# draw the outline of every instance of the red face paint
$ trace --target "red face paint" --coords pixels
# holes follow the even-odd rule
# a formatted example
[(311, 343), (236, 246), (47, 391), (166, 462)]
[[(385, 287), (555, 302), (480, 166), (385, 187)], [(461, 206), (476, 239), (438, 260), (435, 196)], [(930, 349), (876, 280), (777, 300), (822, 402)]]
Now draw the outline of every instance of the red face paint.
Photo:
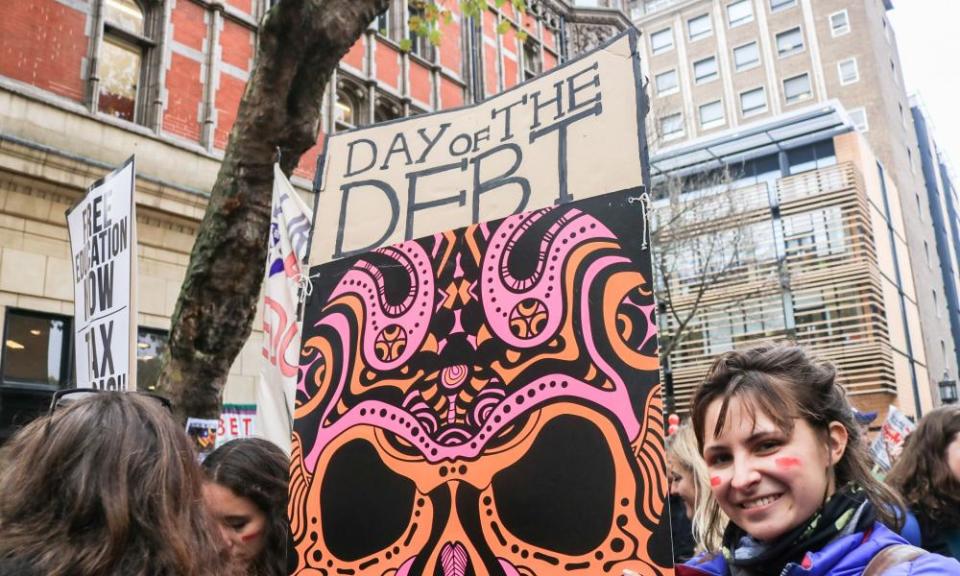
[(716, 476), (714, 476), (710, 478), (710, 482), (712, 487), (716, 487), (720, 485), (722, 482), (720, 478)]
[(799, 467), (801, 463), (800, 459), (795, 457), (782, 457), (775, 460), (777, 466), (782, 469), (789, 469)]
[(253, 533), (242, 536), (241, 535), (241, 540), (244, 542), (249, 542), (256, 539), (256, 538), (260, 537), (262, 531), (258, 531)]

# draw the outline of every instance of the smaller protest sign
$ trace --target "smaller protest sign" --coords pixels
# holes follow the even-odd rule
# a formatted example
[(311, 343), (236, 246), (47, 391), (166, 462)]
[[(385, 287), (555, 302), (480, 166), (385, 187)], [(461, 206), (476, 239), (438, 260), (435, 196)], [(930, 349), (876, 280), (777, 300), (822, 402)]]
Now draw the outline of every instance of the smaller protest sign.
[(255, 420), (257, 413), (257, 405), (237, 404), (224, 404), (220, 418), (215, 443), (217, 447), (235, 439), (253, 437), (256, 431)]
[(871, 446), (870, 451), (878, 468), (884, 473), (890, 470), (903, 448), (904, 440), (917, 427), (911, 420), (894, 406), (890, 406), (887, 417), (880, 431)]
[(136, 219), (134, 201), (135, 164), (132, 156), (119, 168), (91, 186), (84, 198), (66, 213), (69, 234), (74, 285), (74, 339), (76, 386), (80, 388), (95, 388), (103, 390), (126, 390), (136, 388), (136, 301), (135, 296), (136, 276)]
[(217, 433), (220, 422), (218, 419), (204, 419), (191, 417), (187, 419), (186, 430), (187, 434), (190, 438), (192, 444), (197, 451), (198, 455), (198, 460), (201, 462), (215, 449)]

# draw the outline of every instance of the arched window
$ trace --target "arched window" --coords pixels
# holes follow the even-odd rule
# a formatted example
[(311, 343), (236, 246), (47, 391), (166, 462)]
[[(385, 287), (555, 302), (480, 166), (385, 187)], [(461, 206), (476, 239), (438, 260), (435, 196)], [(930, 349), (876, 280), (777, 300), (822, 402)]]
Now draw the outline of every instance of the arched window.
[(399, 118), (403, 116), (402, 108), (400, 104), (386, 97), (378, 95), (375, 109), (374, 120), (375, 123), (385, 122)]
[(147, 11), (137, 0), (103, 0), (104, 32), (97, 67), (98, 84), (97, 91), (97, 108), (100, 112), (132, 122), (142, 121), (145, 115), (142, 88), (146, 84), (144, 67), (148, 52), (155, 45), (148, 35)]

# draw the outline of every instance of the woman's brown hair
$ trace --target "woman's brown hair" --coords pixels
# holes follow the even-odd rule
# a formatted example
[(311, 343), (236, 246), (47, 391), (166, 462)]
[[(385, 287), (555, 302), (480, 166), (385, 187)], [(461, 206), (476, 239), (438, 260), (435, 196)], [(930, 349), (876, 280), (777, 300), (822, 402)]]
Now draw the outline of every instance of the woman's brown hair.
[(0, 455), (0, 558), (13, 558), (32, 566), (37, 573), (52, 576), (216, 576), (222, 573), (222, 560), (214, 526), (202, 506), (202, 474), (186, 435), (156, 400), (130, 393), (107, 392), (78, 401), (28, 425), (13, 438)]
[(871, 472), (870, 460), (861, 438), (861, 432), (843, 388), (837, 381), (836, 369), (831, 363), (814, 360), (799, 346), (783, 344), (763, 344), (743, 350), (725, 353), (716, 360), (694, 397), (692, 408), (694, 429), (701, 454), (704, 448), (706, 411), (715, 400), (722, 401), (713, 435), (719, 435), (723, 429), (730, 400), (734, 398), (746, 398), (748, 411), (762, 410), (784, 433), (792, 433), (795, 419), (802, 418), (827, 442), (829, 425), (837, 421), (846, 428), (848, 439), (845, 451), (833, 469), (837, 487), (852, 484), (862, 489), (875, 507), (878, 518), (889, 527), (899, 529), (905, 515), (904, 504), (899, 495), (876, 479)]
[(286, 556), (289, 534), (287, 511), (289, 476), (289, 458), (280, 448), (267, 440), (255, 438), (245, 438), (231, 441), (218, 448), (204, 460), (203, 467), (208, 480), (229, 489), (236, 495), (251, 500), (267, 518), (264, 549), (251, 567), (251, 573), (260, 576), (284, 576), (288, 573), (286, 567)]
[(886, 479), (889, 484), (900, 492), (910, 506), (923, 510), (932, 520), (948, 525), (960, 525), (960, 483), (948, 467), (946, 455), (947, 447), (960, 433), (960, 406), (949, 406), (932, 411), (921, 419), (916, 430), (907, 437), (901, 454)]

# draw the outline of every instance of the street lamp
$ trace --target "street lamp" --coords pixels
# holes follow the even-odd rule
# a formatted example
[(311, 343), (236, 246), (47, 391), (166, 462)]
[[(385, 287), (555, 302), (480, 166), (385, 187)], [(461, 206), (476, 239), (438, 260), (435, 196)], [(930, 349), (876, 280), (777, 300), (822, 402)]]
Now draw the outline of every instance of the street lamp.
[(940, 400), (942, 405), (949, 405), (957, 403), (958, 399), (958, 392), (956, 380), (950, 379), (949, 374), (945, 371), (943, 378), (938, 384)]

